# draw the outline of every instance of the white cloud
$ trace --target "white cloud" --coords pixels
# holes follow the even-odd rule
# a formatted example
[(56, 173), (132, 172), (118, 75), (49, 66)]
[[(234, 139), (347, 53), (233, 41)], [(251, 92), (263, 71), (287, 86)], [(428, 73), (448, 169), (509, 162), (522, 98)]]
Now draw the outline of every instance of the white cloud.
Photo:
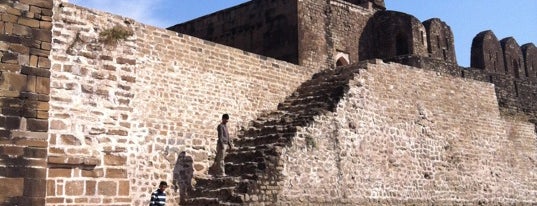
[(70, 0), (71, 3), (82, 6), (99, 10), (104, 11), (123, 16), (135, 19), (136, 21), (155, 26), (160, 27), (165, 27), (167, 22), (167, 21), (159, 18), (157, 10), (158, 7), (163, 0)]

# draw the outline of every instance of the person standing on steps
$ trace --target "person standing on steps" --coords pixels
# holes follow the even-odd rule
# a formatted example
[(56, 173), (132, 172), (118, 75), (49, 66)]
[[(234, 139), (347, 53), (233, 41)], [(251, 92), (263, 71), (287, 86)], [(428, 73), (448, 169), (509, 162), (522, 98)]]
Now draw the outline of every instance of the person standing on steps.
[(158, 189), (151, 194), (150, 206), (165, 206), (166, 198), (166, 193), (164, 192), (167, 187), (167, 183), (165, 181), (161, 181), (159, 185), (159, 189)]
[(223, 114), (222, 117), (221, 123), (217, 126), (218, 138), (216, 155), (215, 159), (215, 163), (216, 169), (220, 170), (217, 172), (216, 176), (225, 176), (225, 164), (224, 159), (226, 155), (227, 150), (232, 147), (231, 141), (228, 130), (227, 125), (226, 125), (229, 119), (229, 115), (227, 114)]

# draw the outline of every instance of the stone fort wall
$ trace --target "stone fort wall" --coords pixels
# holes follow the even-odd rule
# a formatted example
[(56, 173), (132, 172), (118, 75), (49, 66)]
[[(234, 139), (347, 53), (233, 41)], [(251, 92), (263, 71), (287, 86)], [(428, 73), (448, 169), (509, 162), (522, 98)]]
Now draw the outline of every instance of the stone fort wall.
[[(297, 86), (311, 76), (311, 72), (301, 67), (173, 32), (137, 23), (121, 17), (64, 3), (56, 8), (54, 16), (51, 86), (48, 177), (47, 205), (82, 205), (87, 204), (142, 205), (147, 203), (150, 194), (162, 179), (174, 184), (170, 191), (170, 204), (177, 203), (179, 194), (187, 189), (180, 184), (187, 184), (178, 175), (205, 175), (212, 160), (216, 146), (216, 127), (223, 113), (229, 113), (232, 118), (230, 123), (231, 133), (235, 134), (238, 128), (264, 111), (272, 109)], [(116, 26), (120, 26), (133, 31), (133, 35), (115, 46), (103, 44), (99, 39), (99, 33)]]
[(501, 116), (493, 84), (475, 81), (392, 63), (388, 64), (378, 62), (362, 68), (350, 67), (358, 73), (349, 83), (349, 88), (334, 112), (321, 115), (309, 126), (299, 129), (293, 145), (282, 152), (282, 161), (284, 178), (280, 199), (283, 204), (301, 205), (307, 202), (316, 204), (361, 205), (463, 205), (534, 204), (537, 187), (535, 183), (537, 177), (534, 173), (537, 141), (533, 124), (510, 118), (506, 119)]

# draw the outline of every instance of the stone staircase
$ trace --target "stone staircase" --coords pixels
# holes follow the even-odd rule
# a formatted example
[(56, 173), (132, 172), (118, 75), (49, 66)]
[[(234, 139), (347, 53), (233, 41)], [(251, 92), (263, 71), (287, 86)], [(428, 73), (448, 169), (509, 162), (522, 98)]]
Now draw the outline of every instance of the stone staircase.
[(279, 184), (282, 179), (281, 171), (283, 167), (280, 163), (280, 155), (283, 148), (290, 145), (299, 127), (306, 126), (312, 122), (315, 116), (334, 111), (338, 103), (348, 89), (348, 81), (358, 74), (359, 69), (364, 67), (365, 62), (360, 65), (356, 65), (336, 68), (335, 70), (326, 70), (314, 75), (311, 80), (305, 82), (290, 96), (283, 102), (279, 104), (277, 110), (262, 115), (249, 123), (249, 127), (239, 132), (238, 139), (233, 140), (235, 147), (229, 150), (225, 159), (226, 177), (196, 178), (194, 188), (189, 192), (187, 198), (180, 205), (243, 205), (251, 203), (264, 203), (268, 204), (277, 202), (277, 196), (280, 189)]

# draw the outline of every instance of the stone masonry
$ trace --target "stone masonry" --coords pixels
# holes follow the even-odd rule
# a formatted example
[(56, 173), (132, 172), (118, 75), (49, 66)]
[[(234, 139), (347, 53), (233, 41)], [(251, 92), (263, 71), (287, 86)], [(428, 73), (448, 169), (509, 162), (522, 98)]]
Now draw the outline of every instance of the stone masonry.
[[(314, 1), (255, 0), (171, 28), (181, 33), (141, 24), (131, 19), (84, 8), (58, 0), (5, 0), (0, 2), (0, 187), (0, 205), (55, 205), (60, 206), (89, 205), (147, 205), (151, 193), (162, 180), (169, 182), (168, 205), (532, 205), (537, 204), (536, 147), (537, 97), (536, 49), (532, 42), (521, 46), (512, 37), (498, 40), (491, 30), (477, 34), (472, 46), (472, 68), (461, 68), (456, 63), (453, 34), (447, 24), (438, 18), (421, 22), (410, 14), (386, 10), (383, 0), (336, 0)], [(228, 126), (235, 145), (226, 157), (226, 177), (213, 177), (207, 174), (214, 160), (216, 144), (216, 127), (223, 112), (232, 115)]]
[(0, 124), (0, 205), (44, 205), (46, 193), (47, 142), (50, 83), (50, 70), (51, 62), (48, 57), (51, 49), (52, 10), (53, 6), (52, 1), (36, 0), (22, 0), (18, 1), (6, 0), (0, 2), (0, 103), (1, 107)]
[[(252, 119), (263, 111), (274, 107), (298, 85), (312, 74), (301, 67), (187, 36), (137, 23), (128, 19), (63, 3), (55, 8), (53, 39), (51, 95), (49, 163), (47, 201), (48, 205), (89, 205), (93, 204), (144, 205), (148, 202), (150, 194), (161, 180), (166, 180), (173, 185), (170, 191), (169, 202), (173, 204), (179, 202), (179, 194), (188, 188), (184, 176), (205, 175), (212, 160), (216, 146), (215, 128), (222, 113), (226, 112), (232, 114), (231, 129), (232, 135), (248, 119)], [(120, 26), (133, 31), (133, 35), (115, 46), (106, 45), (99, 41), (99, 33), (115, 26)]]

